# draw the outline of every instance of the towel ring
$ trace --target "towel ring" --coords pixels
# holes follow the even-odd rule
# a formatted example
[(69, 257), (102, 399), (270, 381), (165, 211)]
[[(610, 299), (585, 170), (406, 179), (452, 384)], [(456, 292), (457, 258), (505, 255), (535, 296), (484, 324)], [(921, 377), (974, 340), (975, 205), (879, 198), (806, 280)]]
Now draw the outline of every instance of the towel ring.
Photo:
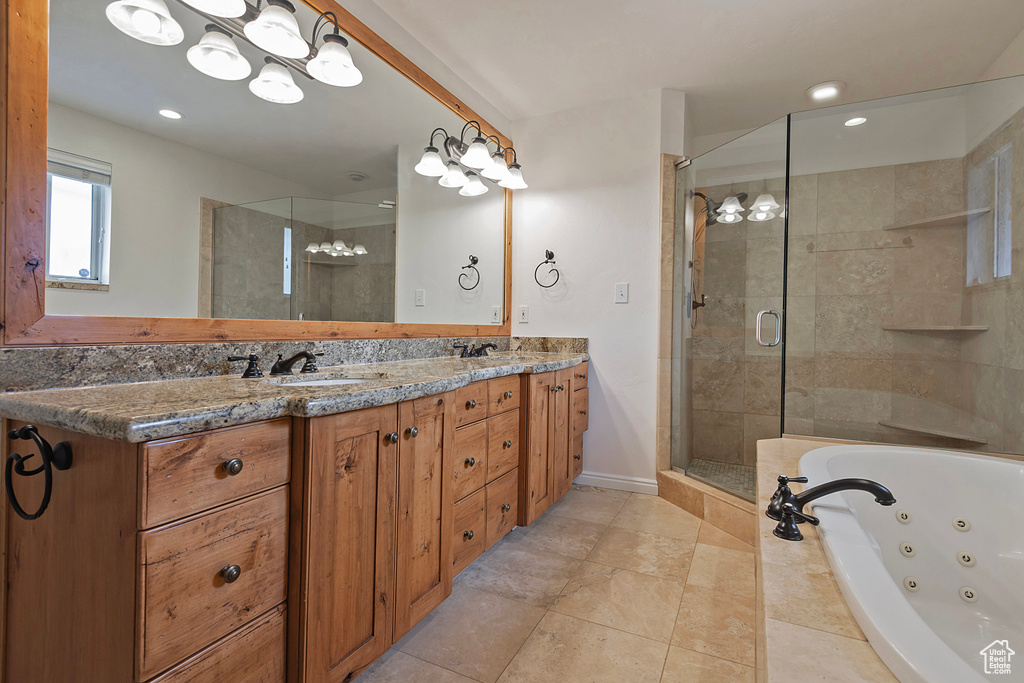
[[(560, 277), (559, 271), (553, 267), (555, 263), (554, 254), (550, 249), (545, 251), (546, 260), (540, 263), (535, 270), (534, 277), (538, 285), (543, 288), (550, 288), (557, 284)], [(551, 283), (546, 285), (541, 283), (538, 276), (539, 269), (546, 264), (551, 264), (552, 266), (548, 272), (555, 274), (555, 279)]]
[(464, 272), (459, 275), (458, 281), (460, 286), (463, 290), (470, 291), (474, 289), (479, 285), (481, 276), (475, 265), (480, 261), (475, 255), (469, 255), (470, 264), (462, 267), (463, 270), (469, 269), (476, 273), (476, 282), (471, 286), (467, 287), (463, 279), (465, 277), (467, 283), (472, 277)]

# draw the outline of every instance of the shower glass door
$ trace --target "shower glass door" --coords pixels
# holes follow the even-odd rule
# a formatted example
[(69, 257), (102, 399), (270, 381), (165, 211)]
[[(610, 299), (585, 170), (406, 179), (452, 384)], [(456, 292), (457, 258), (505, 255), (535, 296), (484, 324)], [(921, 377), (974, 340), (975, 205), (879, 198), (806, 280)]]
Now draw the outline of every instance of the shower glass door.
[(677, 171), (676, 206), (676, 261), (677, 293), (683, 304), (675, 306), (673, 335), (679, 352), (674, 360), (672, 465), (688, 475), (749, 500), (755, 497), (756, 440), (781, 436), (785, 301), (788, 120), (784, 118), (701, 156)]

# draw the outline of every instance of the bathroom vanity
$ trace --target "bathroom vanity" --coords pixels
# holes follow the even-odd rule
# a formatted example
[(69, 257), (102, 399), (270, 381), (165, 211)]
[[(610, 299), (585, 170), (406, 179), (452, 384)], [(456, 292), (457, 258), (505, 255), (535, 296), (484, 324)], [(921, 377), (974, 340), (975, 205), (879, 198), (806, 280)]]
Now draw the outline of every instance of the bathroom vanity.
[[(450, 594), (453, 577), (518, 524), (529, 524), (565, 492), (582, 469), (582, 433), (587, 429), (587, 356), (583, 354), (522, 354), (473, 359), (429, 359), (327, 369), (315, 375), (246, 379), (223, 377), (0, 394), (5, 432), (31, 422), (48, 444), (69, 443), (73, 456), (70, 468), (54, 472), (50, 508), (30, 522), (8, 510), (5, 681), (218, 682), (351, 680)], [(32, 509), (40, 498), (43, 477), (14, 477), (18, 499)], [(32, 453), (32, 441), (8, 440), (8, 452)], [(310, 379), (359, 379), (350, 384), (302, 385)]]

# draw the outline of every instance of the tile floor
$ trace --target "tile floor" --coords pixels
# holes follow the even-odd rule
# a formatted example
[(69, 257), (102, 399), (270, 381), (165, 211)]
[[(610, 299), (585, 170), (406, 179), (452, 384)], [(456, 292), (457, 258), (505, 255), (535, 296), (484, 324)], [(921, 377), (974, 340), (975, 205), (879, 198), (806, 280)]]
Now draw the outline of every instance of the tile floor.
[(756, 467), (733, 464), (694, 458), (687, 469), (687, 474), (715, 486), (737, 494), (752, 502), (756, 499)]
[(658, 497), (589, 487), (576, 486), (529, 528), (517, 528), (455, 578), (452, 595), (360, 677), (360, 683), (439, 682), (444, 683), (501, 682), (729, 683), (754, 681), (755, 583), (753, 548)]

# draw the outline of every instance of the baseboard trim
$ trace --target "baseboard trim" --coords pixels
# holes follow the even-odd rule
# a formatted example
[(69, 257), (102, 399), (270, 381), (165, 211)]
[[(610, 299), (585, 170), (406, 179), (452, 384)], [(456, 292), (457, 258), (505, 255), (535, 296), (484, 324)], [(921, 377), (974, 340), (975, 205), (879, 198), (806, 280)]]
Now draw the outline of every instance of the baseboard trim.
[(658, 495), (658, 485), (656, 479), (629, 477), (588, 472), (584, 471), (573, 482), (578, 484), (652, 495)]

